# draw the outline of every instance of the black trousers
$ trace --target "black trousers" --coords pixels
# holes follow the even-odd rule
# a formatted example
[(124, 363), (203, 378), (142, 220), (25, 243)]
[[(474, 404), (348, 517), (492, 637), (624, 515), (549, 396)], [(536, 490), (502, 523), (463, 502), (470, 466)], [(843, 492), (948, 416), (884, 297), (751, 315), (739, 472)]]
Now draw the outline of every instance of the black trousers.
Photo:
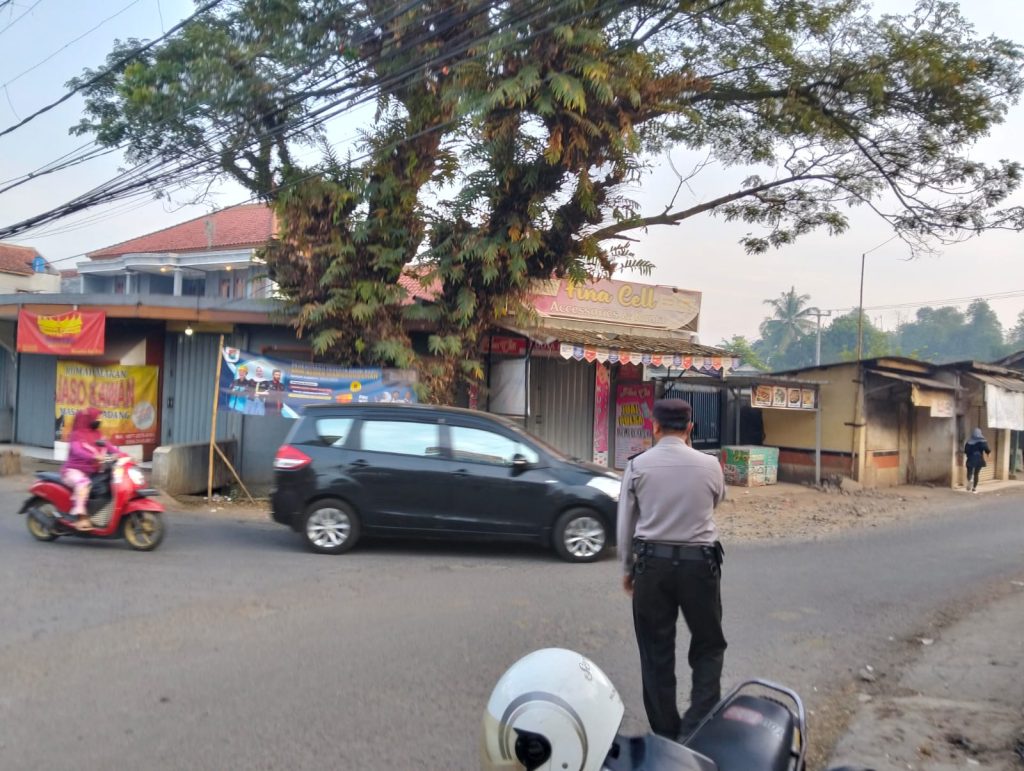
[(966, 490), (977, 489), (981, 467), (979, 466), (972, 467), (968, 466), (967, 471)]
[[(682, 734), (689, 734), (720, 699), (721, 677), (727, 643), (723, 635), (720, 577), (704, 559), (679, 560), (675, 565), (671, 559), (647, 557), (642, 571), (634, 570), (633, 614), (635, 631), (640, 655), (644, 703), (652, 731), (674, 740)], [(690, 633), (688, 659), (692, 672), (690, 706), (681, 718), (678, 707), (675, 665), (677, 620), (680, 610)]]

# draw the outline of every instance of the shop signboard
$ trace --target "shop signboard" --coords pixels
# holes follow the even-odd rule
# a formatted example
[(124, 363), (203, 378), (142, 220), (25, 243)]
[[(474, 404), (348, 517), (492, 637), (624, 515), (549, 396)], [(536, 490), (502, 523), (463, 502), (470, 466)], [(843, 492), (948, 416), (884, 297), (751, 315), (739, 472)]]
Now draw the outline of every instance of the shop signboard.
[(695, 331), (700, 310), (701, 293), (667, 286), (641, 284), (607, 279), (579, 285), (567, 279), (538, 283), (534, 289), (532, 303), (539, 315), (545, 317), (592, 321), (622, 325), (648, 327), (666, 330), (684, 330)]
[(615, 468), (624, 469), (630, 457), (649, 449), (653, 444), (653, 417), (654, 383), (619, 383), (616, 388), (615, 411)]
[(751, 406), (757, 408), (785, 409), (794, 410), (816, 410), (816, 394), (814, 389), (765, 384), (760, 384), (752, 387), (751, 392)]
[(22, 308), (18, 314), (17, 351), (23, 353), (84, 356), (101, 355), (105, 352), (105, 312), (77, 310), (55, 315), (41, 315)]
[(159, 366), (110, 365), (99, 366), (73, 361), (58, 361), (56, 377), (56, 440), (67, 441), (75, 413), (90, 406), (102, 412), (101, 430), (104, 436), (117, 445), (140, 445), (157, 443), (159, 435), (158, 400)]

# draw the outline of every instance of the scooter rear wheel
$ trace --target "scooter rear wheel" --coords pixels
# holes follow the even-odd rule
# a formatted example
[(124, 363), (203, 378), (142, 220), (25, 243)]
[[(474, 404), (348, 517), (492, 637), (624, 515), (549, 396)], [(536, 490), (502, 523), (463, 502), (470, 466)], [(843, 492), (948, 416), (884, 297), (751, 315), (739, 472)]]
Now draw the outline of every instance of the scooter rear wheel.
[[(49, 528), (38, 521), (29, 511), (25, 516), (27, 528), (31, 535), (37, 540), (47, 542), (55, 540), (58, 536)], [(41, 510), (55, 520), (58, 515), (58, 513), (53, 505), (45, 501), (37, 499), (33, 506)]]
[(123, 522), (123, 536), (132, 548), (142, 551), (149, 551), (155, 549), (162, 542), (165, 532), (165, 527), (160, 513), (151, 511), (136, 511), (128, 515)]

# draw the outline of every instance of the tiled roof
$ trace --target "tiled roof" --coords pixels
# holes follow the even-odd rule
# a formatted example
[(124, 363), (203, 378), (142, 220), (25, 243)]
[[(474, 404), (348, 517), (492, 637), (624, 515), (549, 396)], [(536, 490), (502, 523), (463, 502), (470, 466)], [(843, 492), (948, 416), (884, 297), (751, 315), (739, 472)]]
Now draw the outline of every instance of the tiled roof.
[(247, 204), (224, 209), (165, 229), (88, 253), (89, 259), (109, 259), (132, 253), (186, 252), (260, 246), (274, 234), (274, 218), (272, 210), (263, 204)]
[(34, 273), (32, 263), (38, 252), (33, 248), (0, 243), (0, 272), (21, 275), (30, 275)]
[(408, 292), (407, 304), (411, 304), (418, 300), (432, 302), (437, 296), (440, 291), (440, 281), (435, 279), (429, 286), (425, 286), (415, 275), (403, 274), (399, 278), (399, 284)]
[(662, 353), (709, 357), (732, 357), (731, 353), (724, 349), (679, 339), (667, 334), (659, 335), (656, 330), (652, 330), (650, 335), (616, 334), (605, 334), (597, 330), (598, 325), (592, 330), (569, 329), (545, 326), (525, 331), (530, 337), (544, 341), (555, 339), (562, 343), (567, 343), (591, 347), (620, 349), (641, 353)]

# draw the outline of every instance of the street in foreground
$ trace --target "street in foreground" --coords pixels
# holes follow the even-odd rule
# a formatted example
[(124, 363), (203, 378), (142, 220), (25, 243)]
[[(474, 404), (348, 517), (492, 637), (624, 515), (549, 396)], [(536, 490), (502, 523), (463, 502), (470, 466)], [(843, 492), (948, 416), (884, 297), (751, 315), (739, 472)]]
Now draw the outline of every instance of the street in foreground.
[[(563, 646), (582, 651), (605, 669), (624, 696), (627, 732), (645, 730), (628, 602), (619, 587), (615, 561), (570, 566), (533, 547), (371, 542), (340, 558), (307, 554), (288, 531), (268, 522), (171, 513), (166, 543), (154, 553), (136, 553), (119, 543), (34, 542), (17, 514), (17, 479), (1, 480), (0, 561), (0, 674), (0, 764), (5, 768), (476, 768), (481, 710), (496, 679), (517, 658), (536, 647)], [(727, 653), (726, 684), (753, 675), (797, 687), (811, 708), (811, 747), (830, 738), (829, 716), (842, 711), (831, 696), (869, 662), (880, 671), (900, 659), (908, 641), (925, 635), (943, 611), (952, 613), (993, 586), (1019, 577), (1024, 538), (1016, 496), (1003, 496), (908, 523), (818, 541), (727, 544), (725, 579)]]

